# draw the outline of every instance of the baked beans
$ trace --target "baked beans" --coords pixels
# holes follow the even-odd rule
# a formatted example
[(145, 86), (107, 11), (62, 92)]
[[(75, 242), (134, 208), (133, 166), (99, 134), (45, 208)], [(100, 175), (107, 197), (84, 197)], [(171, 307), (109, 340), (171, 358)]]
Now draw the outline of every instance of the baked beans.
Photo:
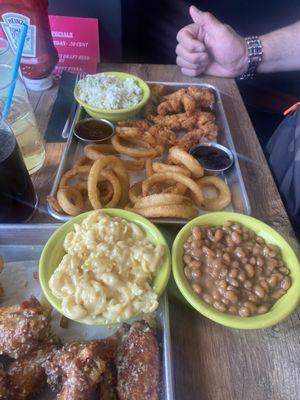
[(196, 226), (192, 228), (191, 234), (184, 244), (184, 253), (183, 258), (185, 275), (195, 293), (208, 304), (221, 312), (247, 317), (266, 313), (279, 298), (285, 294), (291, 285), (290, 272), (282, 260), (279, 248), (271, 244), (266, 243), (264, 239), (248, 229), (235, 222), (227, 221), (221, 226)]

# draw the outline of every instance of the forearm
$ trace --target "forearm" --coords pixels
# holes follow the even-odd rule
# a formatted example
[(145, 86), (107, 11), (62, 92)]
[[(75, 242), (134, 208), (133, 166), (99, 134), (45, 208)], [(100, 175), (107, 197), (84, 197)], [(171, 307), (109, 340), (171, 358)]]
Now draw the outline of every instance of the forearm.
[(282, 71), (300, 70), (300, 22), (297, 23), (261, 36), (260, 38), (262, 42), (263, 50), (263, 57), (262, 61), (259, 65), (257, 71), (262, 73)]

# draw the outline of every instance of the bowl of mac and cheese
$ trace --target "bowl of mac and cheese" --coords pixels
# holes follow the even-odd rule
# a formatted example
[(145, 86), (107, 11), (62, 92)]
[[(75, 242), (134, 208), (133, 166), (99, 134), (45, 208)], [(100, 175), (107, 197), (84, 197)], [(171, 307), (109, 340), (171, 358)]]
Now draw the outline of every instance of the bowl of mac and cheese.
[(158, 306), (158, 300), (167, 285), (171, 268), (170, 254), (168, 246), (163, 236), (155, 226), (145, 218), (129, 211), (116, 209), (105, 209), (88, 212), (77, 216), (61, 226), (50, 238), (43, 249), (39, 263), (39, 278), (42, 289), (50, 304), (58, 311), (70, 319), (86, 324), (99, 325), (110, 325), (128, 320), (135, 316), (154, 312)]

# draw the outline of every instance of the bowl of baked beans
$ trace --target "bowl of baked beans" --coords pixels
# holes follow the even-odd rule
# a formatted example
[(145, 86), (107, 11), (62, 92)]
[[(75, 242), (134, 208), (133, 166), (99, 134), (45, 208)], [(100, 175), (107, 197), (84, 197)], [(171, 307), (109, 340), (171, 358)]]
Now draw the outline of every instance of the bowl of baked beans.
[(240, 329), (256, 329), (269, 327), (278, 323), (288, 316), (296, 307), (300, 299), (300, 268), (298, 259), (288, 242), (275, 230), (263, 222), (252, 217), (236, 213), (226, 212), (214, 212), (197, 217), (184, 226), (176, 236), (172, 250), (172, 259), (174, 279), (181, 293), (190, 304), (200, 313), (210, 319), (225, 326)]

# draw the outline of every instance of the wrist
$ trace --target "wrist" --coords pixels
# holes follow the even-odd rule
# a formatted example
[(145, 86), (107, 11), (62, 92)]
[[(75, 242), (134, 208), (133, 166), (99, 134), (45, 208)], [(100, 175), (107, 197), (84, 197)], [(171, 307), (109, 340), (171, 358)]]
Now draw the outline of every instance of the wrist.
[(252, 79), (254, 76), (260, 63), (261, 63), (262, 59), (263, 52), (262, 43), (259, 37), (257, 36), (250, 36), (252, 37), (247, 37), (245, 38), (245, 42), (247, 50), (247, 69), (239, 77), (239, 79), (243, 80), (244, 79)]

